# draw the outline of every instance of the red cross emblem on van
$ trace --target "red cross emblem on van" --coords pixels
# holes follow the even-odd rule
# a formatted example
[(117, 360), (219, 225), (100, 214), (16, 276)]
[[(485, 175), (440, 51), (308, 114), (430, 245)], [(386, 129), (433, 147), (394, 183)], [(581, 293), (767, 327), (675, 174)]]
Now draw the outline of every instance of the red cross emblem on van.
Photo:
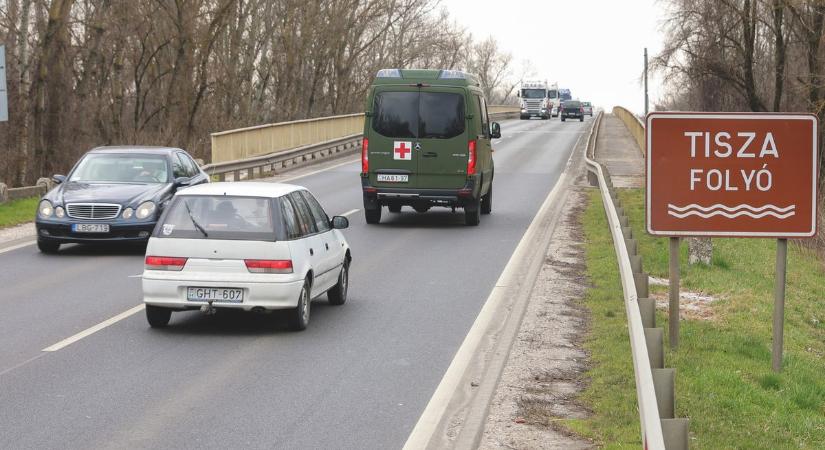
[(409, 141), (394, 141), (394, 160), (412, 160), (412, 143)]

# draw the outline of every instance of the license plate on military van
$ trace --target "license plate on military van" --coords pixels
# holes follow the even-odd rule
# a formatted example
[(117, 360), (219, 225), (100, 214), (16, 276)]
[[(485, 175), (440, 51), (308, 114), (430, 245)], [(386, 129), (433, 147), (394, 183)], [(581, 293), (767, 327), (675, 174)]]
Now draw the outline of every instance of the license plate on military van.
[(377, 174), (377, 182), (398, 183), (403, 183), (409, 181), (409, 175), (403, 174), (405, 175), (393, 174)]
[(243, 303), (243, 290), (235, 288), (223, 288), (201, 287), (187, 287), (187, 300), (192, 301), (205, 301), (233, 303)]

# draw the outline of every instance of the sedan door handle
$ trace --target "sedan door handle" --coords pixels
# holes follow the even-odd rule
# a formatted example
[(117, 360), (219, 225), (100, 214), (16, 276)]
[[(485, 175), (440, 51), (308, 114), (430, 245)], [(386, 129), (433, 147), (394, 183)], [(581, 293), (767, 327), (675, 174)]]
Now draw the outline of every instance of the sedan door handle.
[(311, 248), (310, 247), (309, 252), (311, 256), (314, 255), (314, 250)]
[(421, 156), (426, 157), (436, 157), (439, 155), (435, 152), (426, 152)]
[(327, 243), (325, 243), (325, 246), (326, 250), (329, 250), (329, 244)]

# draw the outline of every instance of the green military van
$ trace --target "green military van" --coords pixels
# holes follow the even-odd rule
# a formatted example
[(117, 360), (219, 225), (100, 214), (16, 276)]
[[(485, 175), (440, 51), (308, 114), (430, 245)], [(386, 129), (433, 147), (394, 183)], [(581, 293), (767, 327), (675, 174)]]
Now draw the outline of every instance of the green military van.
[(382, 69), (378, 73), (367, 98), (362, 154), (362, 169), (361, 176), (366, 222), (372, 224), (379, 223), (384, 205), (393, 213), (399, 213), (405, 204), (421, 214), (433, 207), (464, 208), (466, 225), (478, 225), (481, 214), (490, 214), (492, 207), (494, 168), (492, 156), (491, 139), (500, 137), (500, 125), (490, 122), (485, 99), (476, 76), (459, 71), (443, 70)]

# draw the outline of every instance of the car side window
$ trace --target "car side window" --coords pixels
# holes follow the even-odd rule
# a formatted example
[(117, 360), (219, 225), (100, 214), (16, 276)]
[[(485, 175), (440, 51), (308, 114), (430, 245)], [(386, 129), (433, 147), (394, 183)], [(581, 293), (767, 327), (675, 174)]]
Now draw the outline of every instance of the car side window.
[(289, 194), (289, 196), (292, 201), (296, 211), (302, 236), (316, 233), (317, 231), (314, 220), (308, 206), (301, 195), (297, 191)]
[(490, 133), (490, 123), (488, 115), (486, 99), (479, 97), (480, 103), (480, 110), (482, 118), (482, 127), (485, 137), (489, 137)]
[(198, 166), (188, 154), (182, 153), (178, 155), (183, 159), (185, 166), (187, 166), (187, 169), (190, 174), (189, 176), (193, 177), (198, 175), (200, 171)]
[(303, 190), (305, 191), (299, 191), (308, 205), (314, 219), (316, 227), (319, 233), (327, 232), (330, 228), (329, 218), (323, 208), (310, 192)]
[(484, 110), (481, 96), (475, 95), (476, 103), (478, 108), (478, 112), (476, 121), (479, 128), (481, 134), (486, 137), (488, 135), (488, 131), (485, 127), (484, 113), (483, 112)]
[(180, 157), (181, 154), (175, 153), (172, 158), (172, 164), (173, 176), (174, 178), (185, 177), (189, 177), (187, 169)]
[(287, 239), (296, 239), (301, 237), (300, 227), (299, 227), (297, 215), (291, 201), (286, 197), (281, 197), (279, 201), (283, 218), (286, 226)]

